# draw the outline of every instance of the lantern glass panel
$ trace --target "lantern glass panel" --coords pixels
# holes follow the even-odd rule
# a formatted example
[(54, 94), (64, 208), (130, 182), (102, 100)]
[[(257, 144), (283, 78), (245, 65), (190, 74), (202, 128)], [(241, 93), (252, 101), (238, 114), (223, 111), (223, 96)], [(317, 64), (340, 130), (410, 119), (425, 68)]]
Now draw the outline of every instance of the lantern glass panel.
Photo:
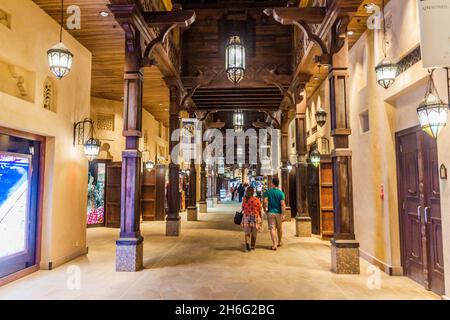
[(388, 59), (386, 57), (375, 69), (377, 81), (383, 88), (388, 89), (395, 81), (397, 74), (397, 66)]
[(59, 43), (47, 52), (49, 65), (51, 70), (54, 74), (54, 75), (60, 79), (69, 74), (72, 66), (73, 58), (73, 54), (65, 47), (63, 43)]
[(310, 160), (312, 164), (316, 167), (318, 167), (320, 164), (321, 155), (317, 149), (313, 150), (310, 155)]
[(420, 124), (423, 130), (433, 138), (437, 138), (440, 133), (447, 123), (448, 117), (448, 105), (443, 103), (439, 98), (432, 94), (431, 94), (422, 102), (417, 110), (417, 114), (419, 119)]

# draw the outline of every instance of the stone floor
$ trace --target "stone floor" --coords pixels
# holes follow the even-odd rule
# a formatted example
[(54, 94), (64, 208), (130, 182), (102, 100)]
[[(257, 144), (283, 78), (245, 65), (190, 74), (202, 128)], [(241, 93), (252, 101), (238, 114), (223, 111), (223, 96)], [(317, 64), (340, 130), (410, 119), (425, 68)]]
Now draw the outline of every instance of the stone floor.
[[(440, 299), (437, 295), (427, 291), (406, 277), (391, 277), (381, 272), (380, 289), (370, 289), (373, 278), (369, 263), (361, 259), (361, 275), (336, 275), (330, 271), (330, 248), (328, 243), (315, 238), (301, 239), (294, 236), (294, 222), (285, 225), (285, 245), (276, 252), (269, 250), (270, 238), (267, 229), (259, 235), (256, 251), (250, 252), (243, 251), (243, 232), (231, 222), (236, 208), (230, 205), (216, 205), (212, 212), (199, 215), (200, 222), (187, 222), (183, 215), (182, 234), (179, 238), (168, 238), (164, 236), (165, 226), (163, 222), (148, 222), (141, 224), (144, 237), (144, 260), (145, 270), (135, 273), (115, 273), (115, 240), (118, 236), (118, 231), (104, 228), (88, 230), (89, 254), (51, 271), (40, 271), (20, 280), (0, 288), (0, 299)], [(77, 289), (75, 276), (77, 270), (81, 270), (80, 285)]]

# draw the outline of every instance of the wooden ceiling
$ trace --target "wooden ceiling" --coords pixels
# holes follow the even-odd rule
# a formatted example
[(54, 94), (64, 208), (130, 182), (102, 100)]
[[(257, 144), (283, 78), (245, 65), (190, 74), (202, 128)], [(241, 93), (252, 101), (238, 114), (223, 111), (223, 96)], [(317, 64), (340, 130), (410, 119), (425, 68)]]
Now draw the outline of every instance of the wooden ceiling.
[[(363, 0), (357, 11), (350, 22), (347, 30), (354, 33), (348, 35), (349, 41), (349, 47), (351, 48), (358, 40), (367, 29), (367, 19), (374, 13), (368, 13), (365, 5), (372, 3), (382, 8), (382, 4), (383, 0)], [(385, 0), (386, 5), (390, 0)]]
[[(124, 34), (123, 30), (116, 22), (111, 14), (106, 17), (99, 16), (101, 11), (109, 12), (107, 6), (109, 0), (64, 0), (65, 10), (71, 5), (76, 5), (80, 7), (81, 11), (81, 30), (68, 30), (74, 37), (92, 53), (92, 96), (107, 99), (119, 101), (123, 100), (124, 90), (123, 74), (124, 66)], [(151, 68), (145, 68), (144, 91), (144, 97), (143, 102), (144, 108), (154, 115), (156, 119), (161, 121), (168, 127), (168, 113), (169, 95), (167, 87), (162, 79), (162, 74), (156, 66)], [(32, 0), (38, 5), (59, 23), (61, 0)]]
[[(192, 98), (199, 108), (205, 110), (223, 110), (244, 109), (257, 111), (258, 109), (275, 110), (280, 106), (283, 96), (278, 88), (263, 81), (263, 76), (275, 70), (286, 76), (292, 74), (292, 27), (280, 25), (271, 18), (266, 17), (262, 12), (265, 7), (285, 6), (288, 1), (272, 0), (179, 0), (184, 8), (196, 8), (197, 20), (183, 35), (183, 82), (188, 90), (194, 88), (193, 80), (199, 71), (206, 74), (215, 74), (215, 80), (206, 88), (201, 88), (196, 91)], [(119, 101), (123, 100), (123, 60), (124, 33), (111, 14), (106, 17), (99, 16), (101, 11), (109, 12), (107, 6), (109, 0), (65, 0), (65, 8), (73, 4), (81, 7), (81, 29), (68, 31), (92, 53), (92, 96)], [(245, 14), (255, 21), (254, 44), (255, 52), (248, 60), (245, 80), (237, 87), (228, 82), (223, 71), (223, 48), (220, 42), (219, 27), (218, 21), (228, 14), (239, 16)], [(145, 68), (144, 95), (144, 107), (168, 127), (168, 90), (157, 67)], [(350, 46), (354, 44), (366, 29), (367, 18), (372, 14), (367, 13), (364, 4), (371, 2), (381, 7), (382, 0), (340, 0), (346, 5), (353, 7), (360, 5), (358, 10), (352, 19), (348, 28), (354, 34), (349, 36)], [(57, 21), (59, 22), (60, 0), (32, 0)], [(290, 83), (291, 78), (285, 77), (281, 85), (286, 89)], [(152, 0), (141, 0), (148, 7)], [(304, 6), (313, 0), (301, 0)], [(320, 82), (323, 76), (319, 76), (315, 81)]]

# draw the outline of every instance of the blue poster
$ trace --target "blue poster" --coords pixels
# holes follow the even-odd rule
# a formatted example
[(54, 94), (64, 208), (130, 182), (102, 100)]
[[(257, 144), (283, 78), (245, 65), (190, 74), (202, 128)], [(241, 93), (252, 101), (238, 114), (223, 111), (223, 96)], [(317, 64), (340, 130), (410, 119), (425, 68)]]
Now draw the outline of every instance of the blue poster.
[(30, 157), (4, 153), (0, 153), (0, 258), (6, 257), (26, 250), (27, 235), (28, 197), (29, 189)]

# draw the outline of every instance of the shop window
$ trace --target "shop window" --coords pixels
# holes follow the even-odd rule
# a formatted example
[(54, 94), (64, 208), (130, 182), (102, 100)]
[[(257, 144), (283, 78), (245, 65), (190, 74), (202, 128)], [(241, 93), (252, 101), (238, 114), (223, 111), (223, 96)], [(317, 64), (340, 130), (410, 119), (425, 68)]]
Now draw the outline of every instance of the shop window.
[(360, 131), (361, 133), (365, 133), (370, 131), (369, 112), (368, 110), (363, 111), (365, 112), (360, 113), (359, 117), (360, 121)]
[(44, 83), (43, 96), (43, 108), (45, 109), (56, 113), (56, 109), (55, 88), (53, 81), (49, 78), (47, 77)]

